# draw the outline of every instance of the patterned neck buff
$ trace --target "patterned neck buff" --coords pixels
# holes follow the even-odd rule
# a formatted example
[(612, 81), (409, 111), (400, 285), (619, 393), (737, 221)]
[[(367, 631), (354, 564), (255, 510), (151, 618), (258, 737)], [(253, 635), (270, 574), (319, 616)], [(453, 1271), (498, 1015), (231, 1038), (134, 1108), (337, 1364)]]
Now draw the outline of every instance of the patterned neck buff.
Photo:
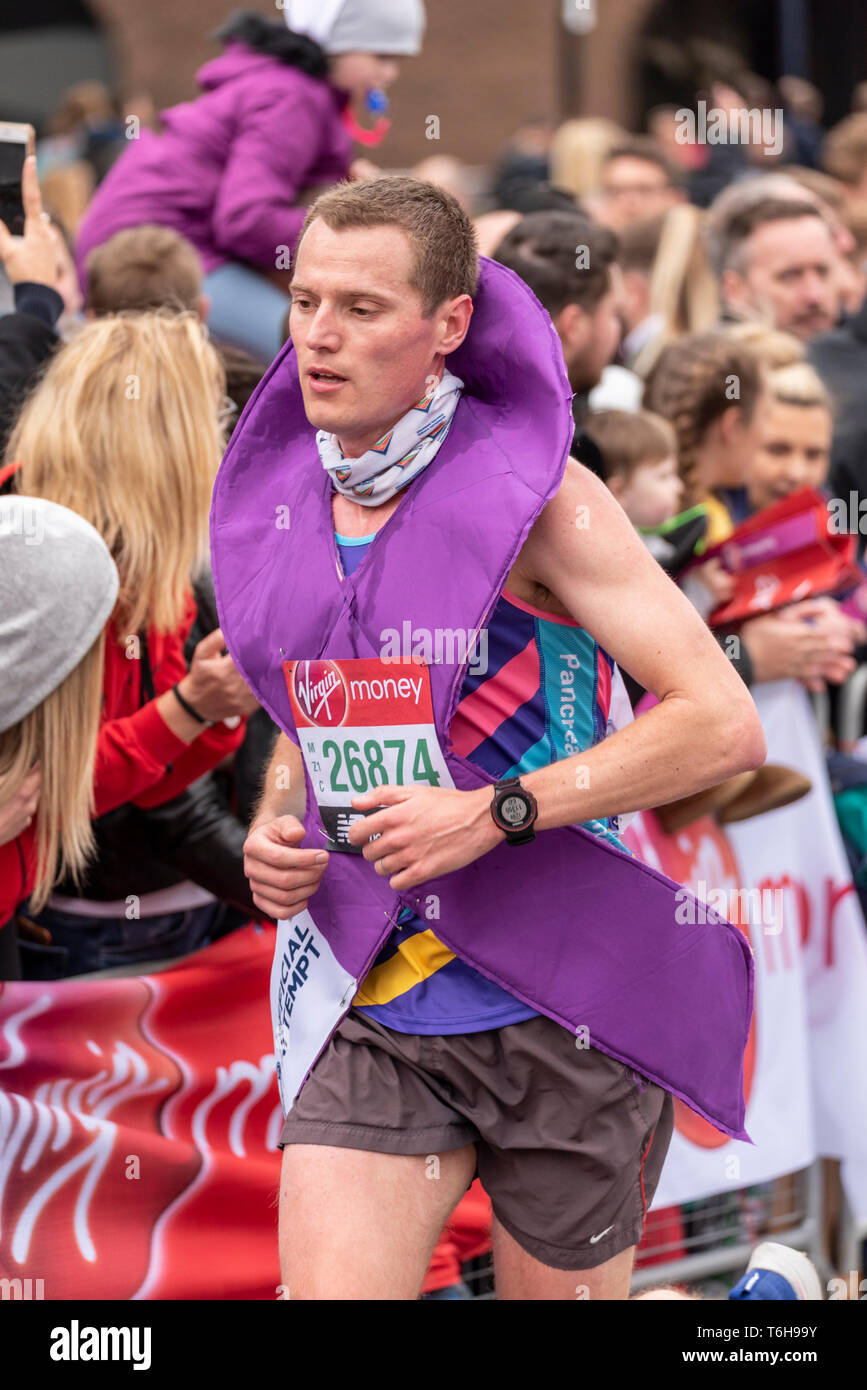
[(359, 458), (345, 458), (334, 434), (318, 430), (316, 440), (322, 464), (331, 477), (335, 490), (361, 505), (378, 506), (389, 500), (423, 471), (433, 459), (447, 434), (457, 407), (464, 382), (444, 368), (442, 377), (383, 437)]

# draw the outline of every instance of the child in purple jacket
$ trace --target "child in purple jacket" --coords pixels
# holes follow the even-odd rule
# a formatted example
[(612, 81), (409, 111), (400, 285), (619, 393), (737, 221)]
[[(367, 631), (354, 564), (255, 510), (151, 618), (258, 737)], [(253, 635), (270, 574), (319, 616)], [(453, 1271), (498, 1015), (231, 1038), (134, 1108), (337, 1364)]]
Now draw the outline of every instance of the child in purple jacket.
[(351, 142), (347, 121), (350, 104), (363, 102), (371, 90), (387, 87), (398, 75), (394, 56), (419, 53), (425, 20), (422, 0), (283, 0), (286, 25), (247, 11), (233, 16), (218, 34), (227, 51), (198, 70), (199, 97), (161, 112), (162, 132), (142, 129), (101, 183), (78, 230), (76, 254), (82, 289), (86, 292), (88, 254), (118, 231), (148, 222), (170, 227), (190, 239), (202, 258), (212, 333), (268, 362), (281, 347), (288, 297), (265, 274), (288, 266), (307, 209), (301, 201), (305, 191), (350, 177)]

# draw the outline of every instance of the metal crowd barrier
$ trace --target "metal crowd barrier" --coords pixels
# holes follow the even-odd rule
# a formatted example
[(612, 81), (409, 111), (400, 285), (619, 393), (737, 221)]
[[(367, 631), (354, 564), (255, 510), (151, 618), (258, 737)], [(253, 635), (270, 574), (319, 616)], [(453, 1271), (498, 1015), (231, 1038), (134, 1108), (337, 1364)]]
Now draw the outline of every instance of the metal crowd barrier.
[[(851, 753), (864, 734), (867, 711), (867, 664), (860, 664), (840, 689), (837, 704), (837, 734), (841, 751)], [(841, 1201), (839, 1223), (839, 1267), (844, 1272), (859, 1271), (863, 1276), (867, 1262), (867, 1215), (859, 1216), (853, 1209), (846, 1196), (845, 1187), (841, 1184)], [(820, 733), (830, 734), (830, 722), (829, 703), (826, 694), (825, 716), (827, 723), (819, 722)]]
[[(638, 1250), (631, 1288), (633, 1293), (660, 1285), (686, 1286), (721, 1278), (720, 1298), (745, 1270), (752, 1249), (762, 1240), (771, 1240), (806, 1252), (816, 1265), (823, 1284), (835, 1273), (824, 1238), (824, 1194), (822, 1160), (818, 1158), (810, 1167), (771, 1181), (712, 1195), (705, 1199), (648, 1213), (644, 1236)], [(867, 711), (867, 664), (859, 667), (840, 690), (837, 706), (837, 729), (841, 746), (851, 750), (863, 733)], [(845, 1272), (860, 1269), (862, 1246), (867, 1239), (867, 1219), (858, 1219), (842, 1190), (840, 1206), (838, 1268)], [(476, 1297), (495, 1298), (491, 1259), (486, 1256), (465, 1269), (464, 1278)], [(830, 742), (832, 731), (831, 702), (827, 691), (809, 697), (823, 746)], [(673, 1211), (679, 1215), (681, 1234), (666, 1241), (661, 1232), (671, 1226)]]
[[(823, 1177), (821, 1159), (808, 1168), (774, 1180), (716, 1194), (708, 1198), (648, 1213), (644, 1237), (639, 1247), (631, 1285), (632, 1294), (661, 1285), (689, 1288), (714, 1280), (713, 1292), (703, 1291), (706, 1297), (723, 1297), (745, 1270), (752, 1250), (762, 1240), (772, 1240), (806, 1252), (817, 1267), (823, 1284), (834, 1273), (823, 1239)], [(490, 1255), (464, 1265), (463, 1278), (475, 1297), (490, 1300), (496, 1296)], [(666, 1239), (662, 1231), (671, 1229), (673, 1211), (678, 1213), (681, 1230), (674, 1238)]]
[(858, 667), (840, 689), (838, 701), (837, 721), (839, 738), (844, 751), (850, 751), (860, 738), (864, 729), (865, 707), (867, 707), (867, 663)]
[(810, 1167), (780, 1178), (713, 1195), (700, 1201), (681, 1204), (678, 1208), (683, 1233), (664, 1243), (653, 1238), (663, 1225), (669, 1226), (671, 1209), (651, 1210), (646, 1221), (644, 1238), (638, 1250), (632, 1284), (632, 1292), (661, 1284), (689, 1285), (717, 1276), (729, 1276), (722, 1288), (733, 1285), (745, 1270), (752, 1250), (760, 1241), (774, 1241), (806, 1252), (813, 1261), (824, 1281), (833, 1273), (823, 1234), (824, 1196), (822, 1162), (817, 1159)]

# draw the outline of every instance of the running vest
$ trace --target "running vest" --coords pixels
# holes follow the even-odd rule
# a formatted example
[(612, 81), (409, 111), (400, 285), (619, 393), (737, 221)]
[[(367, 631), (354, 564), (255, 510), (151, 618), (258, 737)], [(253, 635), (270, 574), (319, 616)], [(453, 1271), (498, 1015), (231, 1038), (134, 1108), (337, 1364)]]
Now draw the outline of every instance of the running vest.
[[(491, 617), (483, 656), (467, 669), (449, 732), (454, 748), (498, 779), (527, 773), (565, 756), (565, 735), (571, 730), (583, 750), (592, 746), (618, 727), (610, 712), (614, 663), (576, 621), (537, 609), (504, 590)], [(405, 911), (354, 997), (352, 1006), (395, 1031), (431, 1035), (467, 1033), (502, 1027), (538, 1016), (537, 1011), (526, 1006), (449, 951), (435, 935), (436, 923)], [(338, 534), (336, 540), (344, 574), (353, 574), (373, 536), (349, 539)], [(588, 822), (587, 828), (618, 843), (615, 821)]]
[[(334, 535), (330, 490), (306, 416), (291, 342), (275, 359), (244, 411), (216, 479), (211, 512), (212, 561), (221, 627), (234, 662), (262, 704), (305, 755), (305, 846), (336, 842), (344, 812), (330, 798), (366, 776), (472, 789), (496, 780), (450, 745), (448, 733), (467, 665), (466, 641), (484, 628), (531, 526), (560, 486), (572, 437), (571, 394), (554, 325), (528, 288), (507, 268), (483, 259), (470, 330), (449, 364), (466, 385), (448, 436), (430, 466), (412, 483), (350, 577), (341, 574)], [(289, 1108), (405, 908), (422, 916), (435, 904), (438, 940), (480, 973), (575, 1034), (666, 1088), (730, 1137), (750, 1141), (744, 1127), (743, 1062), (753, 1005), (753, 965), (748, 943), (738, 930), (706, 909), (684, 912), (685, 892), (665, 876), (579, 825), (548, 830), (520, 848), (502, 843), (471, 865), (398, 894), (361, 855), (335, 852), (307, 910), (280, 925), (272, 977), (272, 1005), (278, 1073), (284, 1107)], [(408, 632), (418, 667), (382, 669), (383, 653)]]

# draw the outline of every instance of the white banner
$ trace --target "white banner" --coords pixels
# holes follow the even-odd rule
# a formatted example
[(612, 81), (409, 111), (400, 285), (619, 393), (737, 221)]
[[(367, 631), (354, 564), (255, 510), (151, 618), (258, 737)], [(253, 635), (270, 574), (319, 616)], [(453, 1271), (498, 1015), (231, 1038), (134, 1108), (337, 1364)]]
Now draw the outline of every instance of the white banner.
[(707, 817), (669, 838), (652, 815), (639, 816), (625, 837), (642, 857), (686, 886), (746, 932), (752, 946), (756, 970), (756, 1001), (753, 1029), (745, 1063), (746, 1126), (755, 1146), (728, 1140), (678, 1102), (675, 1132), (653, 1205), (658, 1208), (766, 1180), (805, 1167), (818, 1155), (851, 1159), (843, 1174), (854, 1210), (867, 1210), (867, 1192), (851, 1191), (853, 1175), (865, 1171), (867, 1133), (867, 933), (834, 814), (824, 761), (807, 694), (794, 682), (776, 682), (754, 689), (768, 744), (768, 761), (795, 768), (813, 781), (813, 791), (796, 804), (723, 829)]

